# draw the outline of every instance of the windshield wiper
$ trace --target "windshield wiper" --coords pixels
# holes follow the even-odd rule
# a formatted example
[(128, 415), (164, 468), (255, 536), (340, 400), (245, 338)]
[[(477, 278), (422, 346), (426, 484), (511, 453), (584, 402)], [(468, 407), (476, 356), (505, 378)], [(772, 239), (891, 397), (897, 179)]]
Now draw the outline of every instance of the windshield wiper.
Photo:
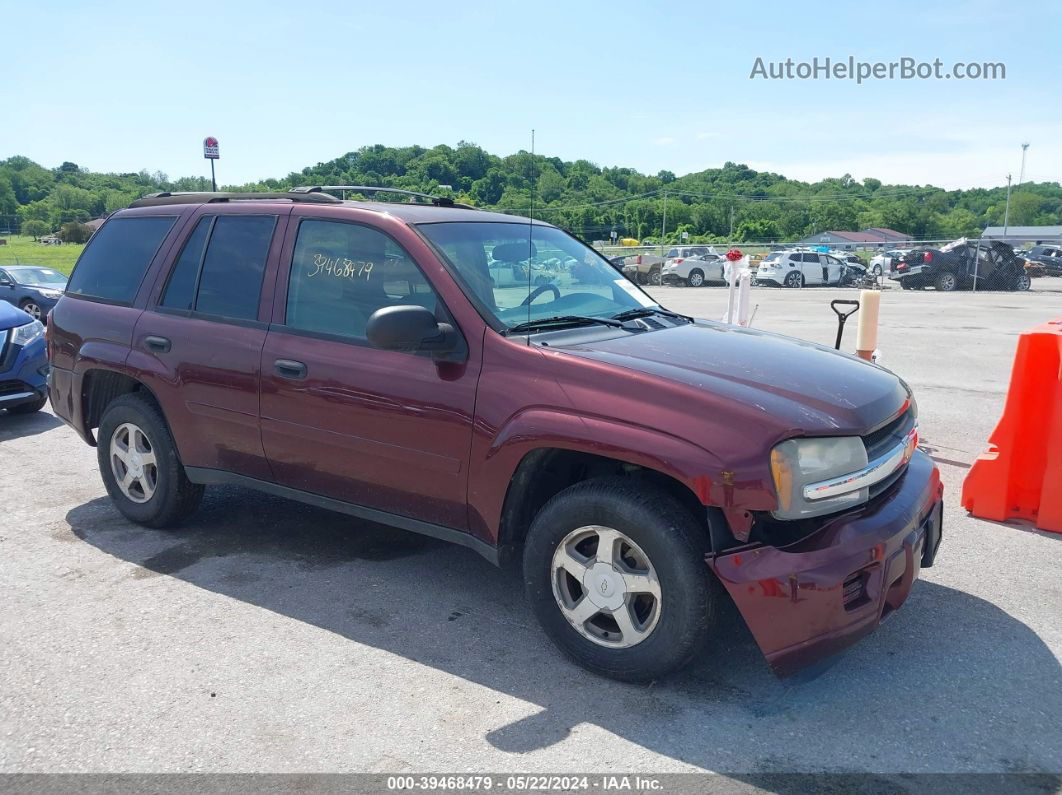
[(683, 315), (658, 307), (653, 308), (645, 307), (629, 309), (611, 316), (615, 320), (624, 321), (646, 317), (657, 314), (666, 316), (671, 318), (684, 320), (692, 323), (694, 318)]
[(505, 333), (507, 334), (545, 329), (556, 326), (574, 326), (596, 324), (623, 329), (624, 324), (616, 319), (577, 315), (564, 315), (562, 316), (555, 316), (523, 322), (509, 328)]

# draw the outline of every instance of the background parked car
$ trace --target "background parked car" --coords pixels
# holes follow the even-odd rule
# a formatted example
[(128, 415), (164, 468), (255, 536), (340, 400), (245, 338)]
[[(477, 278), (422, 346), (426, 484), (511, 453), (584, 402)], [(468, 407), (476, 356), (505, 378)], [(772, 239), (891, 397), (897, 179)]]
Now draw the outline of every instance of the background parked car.
[(933, 286), (937, 291), (947, 292), (959, 289), (972, 289), (976, 280), (978, 289), (1013, 290), (1021, 291), (1029, 289), (1031, 279), (1024, 266), (1024, 259), (1015, 255), (1011, 245), (997, 241), (980, 243), (962, 238), (939, 248), (914, 249), (894, 263), (888, 278), (900, 282), (903, 289), (922, 289)]
[(709, 282), (725, 282), (725, 260), (716, 253), (707, 253), (696, 256), (679, 257), (669, 260), (662, 268), (661, 277), (664, 284), (683, 284), (693, 287), (699, 287)]
[(13, 266), (5, 265), (0, 267), (0, 299), (21, 309), (35, 319), (44, 321), (48, 311), (56, 304), (66, 288), (67, 277), (55, 269), (41, 266), (21, 265)]
[(1042, 265), (1048, 276), (1062, 277), (1062, 245), (1036, 245), (1026, 252), (1022, 252), (1022, 256), (1027, 260)]
[(696, 245), (670, 248), (664, 257), (652, 254), (644, 254), (632, 255), (626, 258), (623, 273), (639, 284), (661, 285), (662, 281), (662, 272), (665, 265), (675, 259), (706, 254), (717, 254), (713, 247), (705, 245)]
[(869, 264), (869, 269), (872, 274), (876, 276), (880, 276), (890, 270), (893, 262), (901, 258), (911, 250), (908, 249), (898, 249), (886, 251), (882, 254), (877, 255), (870, 259)]
[(846, 267), (838, 258), (828, 254), (805, 251), (779, 251), (768, 255), (761, 263), (756, 273), (756, 283), (794, 288), (816, 285), (839, 286), (843, 284)]
[(661, 270), (665, 260), (660, 255), (646, 254), (639, 254), (625, 257), (623, 271), (625, 276), (639, 284), (648, 284), (659, 285), (661, 281)]
[(43, 324), (26, 313), (4, 303), (0, 303), (0, 408), (16, 414), (24, 414), (38, 411), (44, 406), (47, 399), (46, 385), (48, 364)]

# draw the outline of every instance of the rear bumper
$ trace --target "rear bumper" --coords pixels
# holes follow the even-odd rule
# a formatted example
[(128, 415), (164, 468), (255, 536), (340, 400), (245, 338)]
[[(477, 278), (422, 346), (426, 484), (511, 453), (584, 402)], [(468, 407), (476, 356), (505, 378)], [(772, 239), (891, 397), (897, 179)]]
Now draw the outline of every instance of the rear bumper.
[(848, 647), (871, 632), (905, 602), (921, 568), (932, 565), (941, 539), (942, 487), (937, 468), (925, 453), (916, 452), (906, 471), (887, 497), (860, 512), (851, 513), (829, 520), (817, 533), (801, 542), (782, 549), (766, 546), (736, 551), (709, 562), (734, 601), (771, 667), (783, 677)]

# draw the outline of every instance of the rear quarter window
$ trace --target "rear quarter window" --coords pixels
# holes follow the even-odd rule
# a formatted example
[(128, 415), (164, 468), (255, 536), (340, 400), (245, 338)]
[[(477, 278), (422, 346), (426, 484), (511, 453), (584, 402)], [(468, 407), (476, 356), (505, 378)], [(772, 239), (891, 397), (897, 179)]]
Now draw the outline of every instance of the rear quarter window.
[(176, 221), (177, 216), (144, 216), (112, 219), (100, 228), (78, 260), (67, 287), (66, 293), (126, 304), (132, 303), (147, 270), (159, 247)]

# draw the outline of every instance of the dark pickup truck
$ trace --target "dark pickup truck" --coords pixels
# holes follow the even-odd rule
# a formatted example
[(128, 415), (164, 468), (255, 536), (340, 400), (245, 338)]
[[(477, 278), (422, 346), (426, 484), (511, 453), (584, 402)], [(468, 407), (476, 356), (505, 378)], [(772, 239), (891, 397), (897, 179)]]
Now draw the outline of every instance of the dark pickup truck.
[[(627, 681), (653, 679), (683, 666), (720, 637), (719, 608), (729, 593), (772, 666), (782, 675), (839, 650), (868, 633), (905, 601), (921, 568), (932, 564), (940, 541), (942, 485), (934, 462), (917, 448), (916, 405), (904, 381), (881, 367), (815, 344), (681, 315), (661, 306), (590, 248), (556, 227), (423, 196), (406, 202), (341, 201), (317, 187), (276, 194), (164, 194), (147, 197), (110, 217), (84, 250), (48, 326), (50, 399), (56, 412), (98, 451), (99, 472), (119, 512), (152, 528), (178, 523), (198, 507), (205, 485), (238, 484), (465, 545), (495, 563), (517, 563), (532, 608), (550, 638), (581, 665)], [(583, 272), (538, 285), (502, 285), (491, 279), (491, 263), (520, 264), (545, 257), (584, 262)]]
[(903, 289), (924, 289), (930, 286), (941, 292), (971, 289), (1022, 291), (1030, 288), (1031, 279), (1025, 268), (1025, 260), (1015, 255), (1011, 245), (997, 241), (977, 242), (963, 238), (940, 248), (917, 248), (892, 261), (888, 275), (891, 280), (899, 281)]

